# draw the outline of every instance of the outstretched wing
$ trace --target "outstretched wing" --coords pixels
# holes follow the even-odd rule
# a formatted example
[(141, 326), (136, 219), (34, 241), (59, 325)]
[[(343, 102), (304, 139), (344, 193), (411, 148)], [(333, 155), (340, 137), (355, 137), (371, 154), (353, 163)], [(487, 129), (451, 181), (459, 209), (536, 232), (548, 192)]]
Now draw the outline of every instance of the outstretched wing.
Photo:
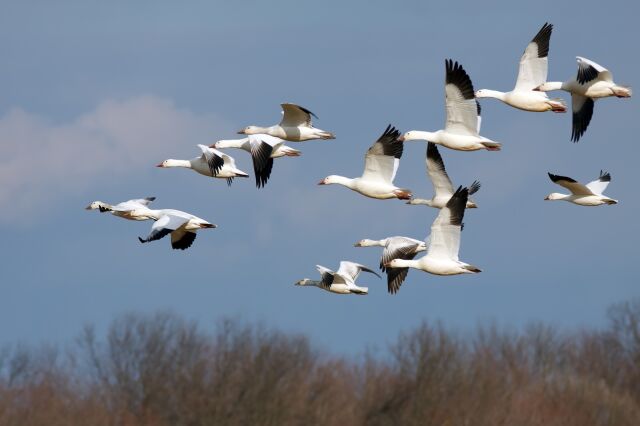
[(220, 151), (216, 150), (215, 148), (211, 148), (201, 144), (198, 145), (202, 152), (202, 158), (207, 164), (212, 175), (217, 176), (220, 171), (223, 167), (225, 162), (225, 157), (229, 157)]
[(446, 74), (445, 85), (446, 120), (445, 131), (456, 134), (477, 136), (479, 127), (478, 120), (480, 107), (475, 98), (473, 85), (470, 78), (461, 65), (449, 59), (445, 61)]
[(363, 265), (348, 261), (341, 261), (339, 267), (338, 271), (336, 272), (336, 276), (340, 276), (348, 283), (354, 284), (361, 271), (369, 272), (379, 277), (381, 276), (374, 271)]
[(177, 249), (184, 250), (190, 247), (193, 243), (196, 238), (197, 233), (181, 229), (179, 229), (171, 233), (171, 244), (173, 249)]
[(274, 149), (272, 145), (262, 141), (256, 141), (251, 143), (251, 154), (253, 162), (254, 172), (256, 181), (256, 185), (258, 188), (263, 187), (267, 182), (270, 176), (272, 169), (274, 160), (270, 157)]
[(548, 173), (549, 178), (555, 183), (569, 190), (572, 194), (577, 195), (595, 195), (591, 189), (584, 185), (569, 177), (551, 174), (552, 173)]
[(516, 90), (528, 91), (533, 89), (546, 82), (548, 70), (548, 59), (549, 45), (553, 24), (545, 23), (536, 35), (527, 46), (520, 60), (519, 71), (515, 87)]
[(603, 172), (601, 169), (600, 174), (598, 179), (588, 183), (586, 186), (593, 193), (601, 196), (609, 184), (611, 180), (611, 175), (607, 172)]
[(287, 103), (281, 104), (283, 116), (279, 126), (286, 127), (292, 127), (305, 126), (312, 127), (312, 121), (311, 116), (318, 118), (316, 115), (307, 109), (295, 104)]
[(404, 145), (399, 139), (400, 133), (394, 126), (388, 125), (384, 132), (368, 150), (365, 156), (365, 169), (362, 177), (366, 180), (379, 181), (388, 183), (392, 183), (398, 168)]
[(418, 247), (423, 243), (419, 241), (402, 237), (393, 237), (384, 248), (380, 264), (380, 268), (387, 273), (387, 278), (388, 292), (394, 294), (399, 290), (401, 285), (406, 278), (409, 268), (385, 268), (384, 265), (394, 259), (400, 259), (411, 260), (416, 256)]
[(436, 145), (436, 144), (428, 141), (426, 155), (426, 169), (432, 183), (436, 197), (442, 197), (451, 196), (453, 193), (453, 185), (446, 171), (444, 163)]
[(594, 100), (591, 98), (572, 93), (572, 131), (571, 140), (577, 143), (584, 133), (585, 133), (593, 115), (594, 104)]
[(431, 227), (431, 233), (429, 239), (429, 247), (427, 256), (454, 260), (458, 261), (458, 256), (463, 219), (466, 205), (468, 198), (468, 189), (460, 186), (447, 203), (445, 208), (441, 209)]
[(612, 82), (613, 80), (611, 72), (600, 65), (588, 59), (578, 56), (576, 58), (578, 65), (578, 70), (576, 80), (583, 85), (590, 82), (590, 81), (597, 80)]
[[(325, 267), (320, 265), (316, 265), (316, 267), (319, 272), (321, 276), (321, 280), (320, 285), (323, 288), (328, 290), (334, 282), (335, 278), (335, 272)], [(340, 281), (343, 283), (345, 281)]]
[(139, 242), (144, 243), (160, 239), (176, 230), (189, 221), (188, 218), (170, 214), (166, 214), (161, 216), (153, 223), (150, 234), (144, 239), (139, 236)]

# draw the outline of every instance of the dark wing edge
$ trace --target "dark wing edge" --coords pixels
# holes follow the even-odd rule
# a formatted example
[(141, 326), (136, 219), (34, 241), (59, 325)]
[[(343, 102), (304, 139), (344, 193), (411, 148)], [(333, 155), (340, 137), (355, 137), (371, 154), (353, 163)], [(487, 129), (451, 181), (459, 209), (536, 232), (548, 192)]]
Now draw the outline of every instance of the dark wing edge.
[(251, 154), (253, 161), (253, 165), (256, 183), (256, 187), (259, 188), (264, 187), (269, 179), (273, 165), (273, 159), (271, 155), (273, 151), (273, 147), (265, 142), (261, 142), (258, 146), (251, 148)]
[(558, 175), (553, 174), (548, 172), (548, 175), (552, 182), (557, 183), (560, 181), (566, 181), (572, 183), (577, 183), (577, 181), (569, 177)]
[(468, 188), (459, 186), (453, 195), (446, 204), (446, 208), (450, 209), (450, 225), (462, 226), (462, 223), (467, 202), (468, 198)]
[(402, 155), (404, 146), (403, 142), (399, 140), (400, 135), (400, 131), (390, 124), (389, 124), (373, 146), (368, 150), (373, 154), (380, 154), (388, 156), (392, 156), (395, 158), (400, 159)]
[(593, 115), (594, 104), (594, 100), (590, 98), (586, 98), (585, 102), (582, 104), (581, 108), (577, 111), (574, 110), (572, 114), (572, 129), (571, 140), (577, 143), (586, 131), (589, 125)]
[(446, 75), (445, 84), (454, 84), (460, 91), (465, 99), (475, 99), (475, 93), (472, 82), (469, 76), (463, 68), (457, 61), (455, 62), (451, 59), (447, 59), (445, 62)]
[(180, 239), (176, 241), (172, 241), (171, 244), (173, 249), (177, 249), (184, 250), (190, 247), (193, 243), (196, 238), (197, 234), (194, 232), (190, 232), (188, 231), (184, 233), (184, 235)]
[(545, 23), (536, 35), (531, 41), (532, 43), (536, 43), (538, 47), (538, 58), (543, 58), (548, 56), (550, 40), (551, 35), (553, 27), (553, 24)]

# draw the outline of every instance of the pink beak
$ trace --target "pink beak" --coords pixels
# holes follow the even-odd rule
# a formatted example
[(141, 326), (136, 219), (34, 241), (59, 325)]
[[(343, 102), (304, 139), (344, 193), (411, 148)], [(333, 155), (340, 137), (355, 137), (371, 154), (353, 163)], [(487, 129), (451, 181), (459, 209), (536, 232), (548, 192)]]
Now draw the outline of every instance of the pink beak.
[(156, 167), (164, 167), (162, 162), (158, 164), (157, 163)]
[(322, 180), (317, 184), (320, 185), (325, 185), (325, 183), (324, 179)]

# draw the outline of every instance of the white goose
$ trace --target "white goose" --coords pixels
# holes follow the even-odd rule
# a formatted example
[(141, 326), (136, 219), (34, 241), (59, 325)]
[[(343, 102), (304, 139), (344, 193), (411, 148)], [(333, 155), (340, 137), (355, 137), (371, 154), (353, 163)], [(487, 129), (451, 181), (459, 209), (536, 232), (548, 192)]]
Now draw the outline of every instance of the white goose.
[(401, 133), (389, 124), (386, 129), (378, 139), (368, 150), (365, 156), (365, 169), (363, 175), (357, 178), (351, 178), (335, 175), (328, 176), (319, 182), (319, 185), (338, 184), (345, 186), (361, 194), (371, 198), (382, 199), (396, 198), (401, 199), (411, 199), (411, 190), (396, 187), (393, 183), (403, 151), (403, 144), (398, 138)]
[[(432, 199), (412, 199), (406, 204), (419, 205), (426, 205), (440, 209), (444, 207), (454, 193), (453, 185), (447, 173), (441, 156), (435, 144), (430, 141), (427, 146), (426, 159), (426, 169), (434, 188), (435, 194)], [(475, 193), (481, 188), (481, 183), (475, 180), (469, 188), (469, 196)], [(477, 204), (469, 198), (465, 208), (477, 208)]]
[(306, 278), (298, 281), (294, 285), (301, 286), (314, 286), (333, 293), (344, 294), (353, 294), (364, 295), (368, 294), (368, 287), (360, 287), (354, 284), (361, 271), (369, 272), (379, 277), (377, 273), (363, 265), (347, 261), (341, 261), (337, 273), (320, 265), (316, 265), (317, 270), (321, 273), (321, 280), (319, 281)]
[(211, 177), (218, 178), (225, 178), (230, 186), (234, 177), (246, 177), (250, 176), (236, 167), (235, 161), (232, 157), (217, 150), (203, 145), (199, 144), (197, 145), (201, 150), (203, 155), (189, 160), (183, 160), (169, 159), (164, 161), (157, 165), (157, 167), (165, 168), (178, 167), (188, 168), (193, 170), (200, 174)]
[(394, 259), (386, 264), (386, 268), (413, 268), (438, 275), (446, 275), (469, 274), (482, 272), (478, 267), (459, 261), (459, 252), (462, 222), (468, 195), (468, 189), (459, 187), (444, 208), (440, 212), (431, 226), (431, 233), (427, 241), (428, 249), (426, 255), (416, 260)]
[(472, 81), (460, 64), (449, 59), (445, 61), (446, 74), (445, 85), (446, 119), (445, 129), (434, 132), (418, 131), (410, 131), (404, 134), (400, 139), (404, 141), (415, 140), (427, 140), (447, 147), (454, 150), (469, 151), (484, 149), (492, 151), (500, 150), (501, 144), (479, 135), (480, 127), (480, 105), (475, 98)]
[(276, 137), (265, 134), (259, 134), (255, 135), (250, 135), (246, 138), (234, 140), (220, 140), (210, 146), (210, 148), (220, 149), (231, 148), (237, 148), (242, 149), (250, 153), (252, 158), (257, 188), (263, 187), (267, 182), (270, 176), (273, 165), (273, 159), (285, 156), (297, 157), (301, 155), (301, 151), (286, 146), (284, 140)]
[(152, 226), (150, 234), (145, 238), (138, 237), (139, 241), (142, 243), (158, 240), (171, 233), (171, 245), (173, 249), (185, 250), (191, 246), (196, 237), (196, 231), (200, 229), (215, 228), (218, 226), (205, 220), (185, 212), (179, 210), (169, 209), (162, 209), (160, 210), (150, 210), (152, 217), (155, 221)]
[(546, 82), (548, 70), (548, 58), (549, 44), (553, 25), (545, 23), (540, 30), (527, 46), (520, 60), (519, 71), (515, 87), (512, 91), (506, 92), (484, 89), (478, 90), (475, 94), (477, 98), (496, 98), (511, 106), (525, 111), (540, 112), (551, 111), (559, 113), (567, 112), (566, 105), (559, 99), (549, 99), (545, 93), (532, 90)]
[(388, 292), (392, 294), (397, 293), (408, 272), (408, 268), (386, 268), (384, 265), (394, 259), (399, 259), (412, 260), (418, 253), (427, 250), (426, 242), (402, 236), (395, 236), (379, 240), (364, 239), (356, 243), (354, 247), (366, 247), (379, 246), (384, 247), (383, 253), (380, 262), (380, 269), (387, 274)]
[(603, 195), (603, 193), (612, 178), (609, 173), (601, 171), (598, 179), (584, 185), (571, 178), (548, 173), (550, 179), (555, 183), (571, 191), (571, 195), (556, 193), (550, 193), (544, 200), (561, 200), (571, 202), (578, 205), (585, 206), (597, 206), (605, 204), (611, 205), (619, 202)]
[(289, 103), (281, 103), (283, 117), (280, 123), (269, 127), (248, 126), (237, 133), (249, 135), (254, 134), (266, 134), (290, 141), (299, 142), (317, 139), (336, 139), (332, 133), (322, 130), (313, 127), (311, 116), (317, 118), (317, 116), (307, 109), (297, 105)]
[(573, 114), (572, 121), (572, 131), (571, 140), (577, 142), (586, 131), (593, 114), (594, 100), (600, 98), (614, 96), (621, 98), (626, 98), (631, 97), (632, 91), (630, 87), (617, 85), (613, 80), (612, 73), (600, 65), (588, 59), (581, 57), (576, 57), (578, 65), (578, 71), (576, 77), (566, 82), (547, 82), (538, 86), (535, 90), (545, 91), (563, 90), (571, 93)]
[(113, 215), (130, 220), (137, 220), (139, 221), (151, 219), (149, 206), (157, 197), (147, 197), (142, 199), (134, 199), (119, 203), (120, 204), (113, 205), (100, 201), (94, 201), (85, 208), (87, 210), (98, 210), (103, 213), (105, 212), (109, 212)]

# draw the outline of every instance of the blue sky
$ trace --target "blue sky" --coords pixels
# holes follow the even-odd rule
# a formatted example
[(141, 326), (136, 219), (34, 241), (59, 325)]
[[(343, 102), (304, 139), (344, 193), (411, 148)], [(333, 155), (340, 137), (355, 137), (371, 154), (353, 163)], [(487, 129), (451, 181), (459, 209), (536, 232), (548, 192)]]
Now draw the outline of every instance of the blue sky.
[[(546, 20), (555, 26), (551, 42), (549, 80), (565, 80), (576, 72), (575, 56), (585, 56), (611, 69), (617, 82), (633, 85), (640, 70), (635, 43), (640, 35), (636, 23), (637, 5), (612, 1), (604, 13), (599, 2), (581, 2), (580, 10), (555, 2), (478, 4), (474, 1), (426, 5), (421, 2), (208, 2), (3, 2), (0, 19), (0, 226), (2, 230), (0, 290), (0, 343), (69, 341), (86, 322), (104, 328), (116, 314), (170, 309), (209, 327), (224, 315), (308, 334), (329, 351), (350, 352), (381, 345), (425, 319), (466, 330), (485, 320), (512, 327), (539, 320), (567, 327), (601, 326), (607, 305), (639, 295), (636, 272), (638, 225), (638, 106), (636, 98), (598, 100), (590, 127), (579, 144), (570, 143), (570, 115), (524, 113), (492, 100), (483, 100), (483, 135), (504, 143), (502, 152), (441, 152), (454, 183), (467, 184), (478, 178), (484, 185), (475, 198), (481, 208), (467, 212), (460, 257), (485, 271), (475, 276), (437, 277), (413, 270), (397, 296), (387, 295), (385, 281), (363, 274), (361, 284), (371, 287), (368, 297), (341, 297), (314, 289), (293, 287), (295, 280), (316, 277), (315, 264), (334, 268), (342, 258), (377, 267), (380, 250), (352, 247), (358, 239), (403, 235), (424, 239), (437, 210), (392, 200), (371, 200), (338, 186), (320, 187), (315, 184), (329, 173), (355, 177), (362, 172), (364, 152), (389, 122), (403, 130), (439, 130), (444, 122), (444, 58), (461, 61), (477, 88), (509, 90), (515, 82), (518, 61), (524, 47)], [(297, 102), (318, 114), (317, 127), (337, 133), (337, 139), (292, 145), (304, 152), (301, 157), (276, 160), (270, 182), (258, 191), (252, 179), (236, 181), (231, 187), (186, 170), (161, 170), (152, 166), (167, 158), (191, 158), (197, 154), (196, 144), (237, 137), (235, 131), (249, 124), (269, 125), (278, 121), (280, 102)], [(158, 197), (155, 207), (183, 209), (220, 225), (200, 233), (193, 247), (184, 252), (171, 251), (168, 240), (142, 246), (135, 237), (148, 233), (151, 224), (130, 222), (82, 209), (92, 200), (115, 202), (151, 195)], [(589, 182), (602, 168), (613, 175), (607, 193), (621, 203), (611, 207), (587, 208), (542, 199), (558, 189), (547, 179), (547, 171)], [(424, 171), (424, 142), (407, 143), (395, 183), (425, 197), (433, 191)], [(243, 170), (251, 171), (250, 157), (242, 151), (229, 151)]]

